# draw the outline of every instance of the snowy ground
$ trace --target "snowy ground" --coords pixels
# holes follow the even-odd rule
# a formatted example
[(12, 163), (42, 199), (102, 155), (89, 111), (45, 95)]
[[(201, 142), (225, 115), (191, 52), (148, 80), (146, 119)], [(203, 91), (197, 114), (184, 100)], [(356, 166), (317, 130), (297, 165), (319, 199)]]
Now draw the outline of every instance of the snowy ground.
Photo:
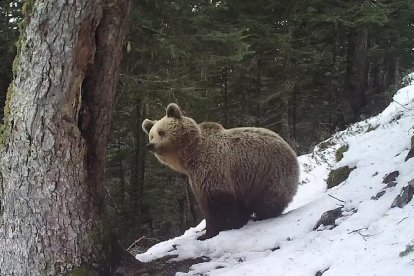
[[(259, 222), (250, 222), (241, 229), (221, 232), (218, 236), (203, 242), (195, 239), (203, 233), (204, 221), (196, 227), (188, 230), (182, 236), (157, 244), (145, 253), (136, 255), (137, 259), (146, 262), (168, 255), (178, 255), (178, 259), (199, 257), (203, 256), (208, 257), (210, 261), (192, 266), (190, 272), (176, 275), (266, 275), (285, 276), (306, 275), (313, 276), (320, 272), (324, 276), (355, 275), (414, 276), (414, 250), (406, 250), (407, 246), (414, 245), (414, 199), (403, 208), (390, 208), (393, 202), (410, 180), (414, 179), (414, 157), (405, 162), (414, 130), (414, 84), (402, 89), (394, 96), (394, 100), (386, 110), (379, 115), (354, 125), (317, 146), (313, 153), (299, 157), (302, 169), (300, 188), (294, 200), (283, 215), (277, 218)], [(347, 166), (356, 168), (343, 183), (331, 189), (326, 190), (326, 180), (331, 169)], [(324, 212), (341, 207), (343, 216), (335, 221), (336, 228), (320, 226), (317, 230), (313, 230), (316, 223)], [(395, 186), (383, 184), (384, 177), (394, 171), (399, 171)], [(336, 163), (335, 156), (337, 149), (344, 145), (350, 146), (342, 160)], [(373, 199), (381, 190), (386, 192), (377, 199)]]

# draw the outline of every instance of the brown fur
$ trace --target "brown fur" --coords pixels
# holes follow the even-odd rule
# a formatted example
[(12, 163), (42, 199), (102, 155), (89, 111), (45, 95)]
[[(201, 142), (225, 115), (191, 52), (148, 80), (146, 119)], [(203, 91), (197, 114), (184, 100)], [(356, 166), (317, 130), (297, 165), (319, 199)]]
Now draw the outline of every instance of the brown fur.
[(261, 128), (240, 128), (226, 129), (218, 123), (207, 122), (197, 125), (193, 119), (183, 116), (177, 104), (170, 104), (167, 108), (167, 115), (159, 121), (144, 120), (143, 125), (144, 131), (149, 134), (151, 146), (156, 157), (163, 163), (175, 170), (187, 175), (192, 189), (206, 218), (206, 233), (198, 239), (205, 239), (213, 237), (223, 230), (233, 229), (242, 227), (254, 213), (257, 220), (267, 219), (279, 215), (286, 207), (291, 200), (297, 189), (299, 173), (299, 168), (296, 155), (286, 142), (277, 134), (269, 130)]
[(208, 134), (216, 133), (220, 131), (224, 130), (224, 128), (221, 124), (213, 122), (203, 122), (198, 125), (203, 133)]

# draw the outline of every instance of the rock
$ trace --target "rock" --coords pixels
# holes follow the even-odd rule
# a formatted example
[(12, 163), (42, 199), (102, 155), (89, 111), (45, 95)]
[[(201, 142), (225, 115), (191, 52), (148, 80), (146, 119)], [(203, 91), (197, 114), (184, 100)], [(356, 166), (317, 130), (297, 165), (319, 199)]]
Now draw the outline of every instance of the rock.
[(316, 276), (322, 276), (328, 269), (329, 271), (329, 267), (323, 270), (318, 271), (315, 275)]
[(400, 194), (396, 197), (391, 206), (391, 208), (397, 207), (402, 208), (409, 203), (412, 199), (414, 195), (414, 179), (413, 179), (409, 181), (407, 186), (403, 187)]
[(414, 134), (411, 138), (411, 147), (405, 159), (405, 161), (409, 160), (410, 158), (414, 157)]
[(324, 212), (321, 217), (317, 222), (313, 229), (313, 230), (317, 230), (321, 225), (328, 226), (335, 226), (335, 220), (341, 217), (342, 217), (342, 208), (344, 207), (338, 207), (338, 208)]
[(410, 158), (414, 157), (414, 149), (410, 149), (410, 150), (407, 155), (405, 159), (405, 161), (409, 160)]
[(345, 152), (348, 151), (349, 147), (348, 145), (344, 145), (342, 146), (337, 150), (335, 155), (336, 159), (337, 163), (338, 162), (342, 159)]
[(280, 248), (281, 247), (277, 246), (270, 249), (272, 252), (273, 252), (280, 249)]
[(344, 166), (330, 172), (327, 181), (327, 188), (329, 189), (338, 185), (347, 179), (349, 175), (356, 167), (351, 168), (348, 166)]
[(399, 175), (399, 171), (394, 171), (385, 176), (382, 183), (387, 184), (392, 181), (395, 181), (396, 179)]
[(385, 190), (381, 190), (383, 191), (378, 192), (376, 196), (371, 197), (372, 200), (377, 200), (384, 195), (386, 191)]
[(386, 187), (387, 188), (395, 187), (397, 184), (397, 183), (398, 182), (392, 181), (388, 183)]

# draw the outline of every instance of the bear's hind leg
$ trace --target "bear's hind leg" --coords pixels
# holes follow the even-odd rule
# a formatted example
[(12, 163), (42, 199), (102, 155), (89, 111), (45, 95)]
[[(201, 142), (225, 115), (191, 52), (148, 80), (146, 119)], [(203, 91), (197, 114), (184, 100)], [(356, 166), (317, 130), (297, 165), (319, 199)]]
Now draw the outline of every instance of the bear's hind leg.
[(220, 231), (240, 228), (248, 222), (250, 215), (244, 206), (239, 202), (235, 199), (233, 195), (225, 193), (217, 193), (215, 194), (206, 195), (201, 201), (202, 208), (204, 212), (206, 221), (206, 233), (198, 238), (198, 240), (203, 240), (208, 239), (217, 235)]
[(267, 219), (276, 217), (280, 215), (286, 207), (287, 203), (279, 201), (276, 199), (266, 199), (259, 201), (259, 200), (254, 203), (252, 207), (252, 209), (255, 215), (255, 220), (259, 221)]

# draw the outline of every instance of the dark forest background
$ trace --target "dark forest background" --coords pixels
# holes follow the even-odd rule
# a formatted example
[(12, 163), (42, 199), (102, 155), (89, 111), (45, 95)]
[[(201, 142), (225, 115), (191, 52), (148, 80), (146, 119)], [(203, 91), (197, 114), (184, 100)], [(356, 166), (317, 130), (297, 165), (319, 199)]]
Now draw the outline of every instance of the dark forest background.
[[(123, 245), (127, 246), (144, 235), (147, 240), (163, 240), (177, 235), (199, 222), (202, 218), (185, 178), (164, 167), (142, 148), (148, 141), (140, 126), (144, 118), (159, 118), (164, 116), (166, 104), (177, 102), (197, 122), (208, 120), (220, 122), (226, 127), (249, 126), (265, 127), (277, 132), (291, 144), (298, 154), (309, 152), (314, 145), (350, 124), (376, 114), (385, 108), (402, 82), (402, 77), (414, 69), (414, 2), (410, 0), (309, 0), (279, 1), (273, 0), (239, 1), (175, 1), (149, 0), (134, 2), (119, 85), (118, 104), (115, 112), (106, 170), (107, 203), (112, 225)], [(4, 106), (7, 88), (13, 76), (13, 61), (16, 53), (19, 26), (23, 7), (20, 1), (1, 0), (0, 5), (0, 107)]]

